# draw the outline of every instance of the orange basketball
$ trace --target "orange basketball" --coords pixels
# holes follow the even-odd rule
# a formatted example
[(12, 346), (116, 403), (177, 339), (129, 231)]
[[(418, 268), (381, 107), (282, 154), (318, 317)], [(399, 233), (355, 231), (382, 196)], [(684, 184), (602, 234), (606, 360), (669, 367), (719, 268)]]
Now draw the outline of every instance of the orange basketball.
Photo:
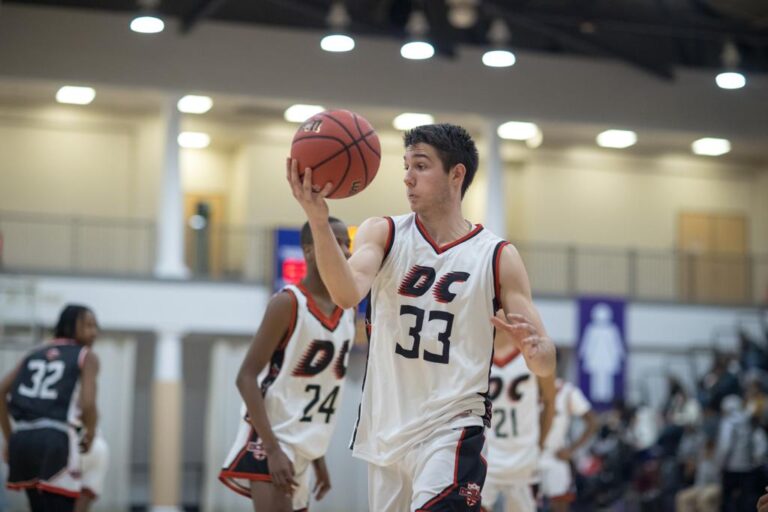
[(290, 156), (298, 161), (299, 172), (303, 174), (304, 169), (308, 167), (313, 170), (313, 186), (320, 190), (328, 181), (334, 184), (328, 197), (335, 199), (349, 197), (365, 189), (375, 177), (380, 164), (381, 150), (379, 138), (370, 124), (364, 117), (347, 110), (335, 110), (322, 112), (311, 117), (300, 126), (292, 140)]

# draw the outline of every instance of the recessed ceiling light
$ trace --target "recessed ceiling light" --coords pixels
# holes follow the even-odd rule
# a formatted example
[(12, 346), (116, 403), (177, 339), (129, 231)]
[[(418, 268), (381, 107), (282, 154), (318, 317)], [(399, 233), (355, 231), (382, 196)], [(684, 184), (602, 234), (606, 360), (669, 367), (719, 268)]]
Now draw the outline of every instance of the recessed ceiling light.
[(502, 124), (497, 128), (497, 135), (503, 139), (525, 141), (536, 137), (541, 133), (536, 123), (511, 121)]
[(60, 103), (83, 105), (91, 104), (95, 97), (95, 91), (92, 87), (69, 86), (63, 86), (56, 92), (56, 100)]
[(322, 106), (316, 105), (296, 104), (287, 108), (284, 113), (284, 119), (289, 122), (302, 123), (314, 115), (324, 111), (326, 109)]
[(746, 84), (746, 79), (744, 75), (740, 73), (736, 72), (724, 72), (716, 75), (716, 83), (720, 88), (727, 89), (738, 89), (743, 88)]
[(505, 50), (491, 50), (483, 53), (482, 60), (483, 64), (489, 67), (509, 67), (515, 64), (516, 58), (512, 52)]
[(398, 130), (408, 130), (420, 126), (434, 123), (434, 118), (432, 115), (424, 113), (402, 113), (395, 118), (393, 122), (394, 128)]
[(133, 19), (130, 24), (130, 29), (135, 32), (146, 34), (153, 34), (163, 32), (165, 25), (163, 20), (155, 16), (148, 16), (139, 16)]
[(435, 54), (434, 48), (430, 43), (422, 41), (412, 41), (404, 44), (401, 48), (401, 57), (412, 60), (423, 60), (431, 58)]
[(596, 140), (598, 145), (602, 147), (620, 149), (626, 148), (634, 145), (637, 141), (637, 136), (634, 131), (622, 130), (607, 130), (597, 135)]
[(719, 156), (728, 153), (731, 149), (731, 145), (729, 140), (720, 138), (702, 138), (692, 142), (692, 152), (698, 155), (711, 156)]
[(191, 114), (202, 114), (207, 112), (212, 108), (213, 102), (211, 98), (207, 96), (191, 95), (187, 95), (178, 100), (177, 107), (180, 112)]
[(347, 35), (341, 34), (332, 34), (324, 37), (321, 41), (321, 49), (328, 52), (347, 52), (353, 50), (355, 47), (355, 42), (353, 38)]
[(182, 148), (193, 149), (202, 149), (208, 147), (210, 143), (210, 137), (207, 133), (199, 132), (183, 132), (178, 135), (178, 143)]

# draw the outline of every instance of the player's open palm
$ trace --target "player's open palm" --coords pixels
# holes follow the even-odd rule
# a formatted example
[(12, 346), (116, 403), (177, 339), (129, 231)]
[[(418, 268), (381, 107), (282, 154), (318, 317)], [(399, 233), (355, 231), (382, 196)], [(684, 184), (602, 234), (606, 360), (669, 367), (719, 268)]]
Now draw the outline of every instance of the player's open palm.
[(313, 493), (316, 500), (321, 500), (331, 488), (330, 476), (323, 456), (313, 461), (313, 465), (315, 473), (315, 484), (313, 489)]
[(497, 331), (497, 337), (502, 335), (502, 338), (512, 344), (523, 354), (526, 359), (535, 357), (539, 352), (542, 339), (534, 325), (523, 315), (509, 313), (505, 313), (503, 309), (499, 309), (491, 320)]
[(268, 465), (273, 485), (283, 492), (287, 495), (292, 495), (294, 490), (298, 485), (294, 478), (295, 474), (292, 462), (279, 447), (275, 452), (268, 454)]
[(332, 183), (326, 183), (322, 189), (318, 190), (312, 183), (312, 170), (309, 168), (305, 169), (303, 175), (300, 174), (297, 160), (288, 158), (286, 162), (286, 176), (290, 186), (293, 195), (305, 211), (308, 219), (327, 219), (329, 211), (325, 197), (330, 193), (333, 187)]

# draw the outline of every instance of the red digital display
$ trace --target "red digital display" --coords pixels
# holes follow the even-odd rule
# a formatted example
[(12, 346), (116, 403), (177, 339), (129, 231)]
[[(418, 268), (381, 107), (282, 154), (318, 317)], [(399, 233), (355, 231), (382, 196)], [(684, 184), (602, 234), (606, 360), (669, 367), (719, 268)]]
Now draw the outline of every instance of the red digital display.
[(297, 284), (303, 279), (306, 274), (306, 263), (304, 259), (286, 258), (282, 263), (282, 277), (286, 284)]

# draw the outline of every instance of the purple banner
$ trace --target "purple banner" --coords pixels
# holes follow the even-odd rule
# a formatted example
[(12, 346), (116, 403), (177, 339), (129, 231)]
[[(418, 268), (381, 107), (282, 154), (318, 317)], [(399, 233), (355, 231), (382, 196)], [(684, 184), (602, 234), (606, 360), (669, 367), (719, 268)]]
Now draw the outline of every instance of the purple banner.
[(579, 386), (597, 410), (604, 410), (609, 408), (615, 400), (624, 398), (627, 357), (627, 345), (625, 337), (625, 301), (620, 299), (605, 297), (583, 297), (578, 300), (579, 308), (579, 335), (576, 352), (578, 364)]

